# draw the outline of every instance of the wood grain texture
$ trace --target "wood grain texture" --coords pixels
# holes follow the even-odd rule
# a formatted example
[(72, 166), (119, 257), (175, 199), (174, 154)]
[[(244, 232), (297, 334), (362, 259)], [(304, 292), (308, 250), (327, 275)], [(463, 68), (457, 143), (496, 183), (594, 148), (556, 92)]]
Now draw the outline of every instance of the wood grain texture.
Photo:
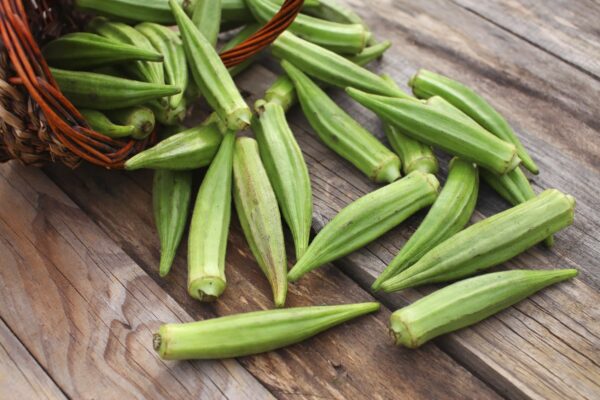
[(60, 400), (66, 398), (59, 388), (45, 372), (27, 350), (13, 334), (0, 318), (0, 398), (5, 399), (53, 399)]
[(560, 0), (539, 2), (534, 0), (496, 0), (483, 2), (474, 0), (453, 0), (458, 4), (479, 16), (486, 19), (526, 41), (548, 52), (557, 58), (582, 70), (599, 79), (600, 79), (600, 32), (599, 28), (600, 14), (600, 8), (597, 1), (591, 0), (580, 0), (576, 1)]
[(0, 255), (0, 279), (1, 283), (0, 316), (54, 380), (69, 397), (81, 399), (102, 398), (188, 398), (192, 395), (210, 399), (233, 398), (272, 398), (270, 394), (235, 361), (195, 363), (171, 363), (161, 361), (152, 349), (152, 334), (160, 323), (191, 320), (180, 306), (162, 290), (74, 204), (38, 170), (13, 164), (0, 166)]
[[(303, 343), (270, 353), (240, 359), (241, 363), (278, 398), (286, 399), (307, 398), (361, 399), (365, 398), (386, 399), (401, 397), (416, 399), (445, 398), (495, 398), (496, 394), (434, 346), (427, 346), (416, 352), (394, 348), (387, 333), (390, 311), (385, 309), (378, 313), (343, 325)], [(158, 243), (151, 213), (151, 173), (147, 171), (133, 174), (102, 171), (96, 168), (84, 167), (74, 172), (60, 168), (51, 168), (47, 170), (52, 179), (92, 217), (141, 266), (197, 320), (213, 316), (273, 308), (272, 295), (268, 283), (251, 255), (235, 216), (229, 239), (226, 272), (229, 285), (223, 296), (215, 303), (206, 305), (191, 299), (186, 292), (186, 245), (182, 246), (176, 259), (171, 274), (164, 279), (157, 277)], [(291, 285), (286, 306), (324, 305), (369, 301), (373, 298), (333, 266), (328, 266), (298, 285)]]

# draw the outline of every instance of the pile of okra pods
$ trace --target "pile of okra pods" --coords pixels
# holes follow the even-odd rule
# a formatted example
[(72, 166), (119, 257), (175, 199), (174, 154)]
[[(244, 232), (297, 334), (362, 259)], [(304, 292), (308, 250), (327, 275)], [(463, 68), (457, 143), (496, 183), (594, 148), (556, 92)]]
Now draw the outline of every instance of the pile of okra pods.
[[(143, 138), (158, 128), (163, 140), (127, 161), (127, 170), (155, 169), (153, 192), (156, 224), (161, 243), (160, 276), (168, 274), (188, 220), (188, 211), (193, 208), (188, 241), (188, 293), (201, 302), (217, 301), (226, 288), (225, 260), (232, 205), (236, 212), (253, 255), (271, 285), (276, 310), (258, 311), (190, 323), (162, 325), (152, 340), (160, 356), (167, 359), (224, 358), (264, 352), (301, 341), (342, 322), (378, 310), (378, 303), (285, 308), (287, 287), (315, 269), (367, 245), (421, 209), (429, 207), (426, 218), (371, 287), (375, 291), (392, 292), (431, 283), (454, 282), (393, 313), (389, 324), (397, 345), (415, 348), (437, 336), (473, 324), (552, 284), (576, 276), (576, 270), (514, 270), (471, 276), (508, 260), (540, 242), (552, 246), (554, 233), (573, 223), (575, 198), (552, 188), (536, 196), (523, 169), (537, 175), (539, 170), (505, 119), (490, 104), (467, 86), (436, 73), (421, 69), (409, 81), (414, 97), (400, 89), (390, 77), (376, 75), (363, 67), (386, 52), (390, 42), (377, 42), (357, 14), (332, 0), (309, 0), (293, 24), (270, 47), (270, 54), (281, 62), (282, 72), (251, 111), (231, 78), (252, 64), (252, 60), (227, 70), (215, 49), (219, 32), (235, 29), (221, 51), (236, 46), (276, 14), (283, 0), (182, 0), (75, 0), (75, 5), (94, 16), (84, 32), (70, 33), (48, 44), (43, 52), (61, 89), (81, 111), (92, 128), (109, 136)], [(299, 146), (286, 120), (286, 113), (297, 101), (320, 141), (382, 187), (347, 205), (311, 240), (312, 196), (308, 169)], [(381, 118), (391, 150), (341, 109), (324, 91), (328, 86), (344, 88), (348, 95)], [(480, 176), (514, 207), (467, 226), (477, 201)], [(188, 107), (202, 96), (214, 112), (201, 124), (190, 129), (180, 127)], [(445, 185), (441, 189), (437, 178), (438, 162), (431, 147), (453, 155)], [(296, 263), (288, 272), (283, 223), (293, 236)], [(193, 171), (208, 168), (191, 208)], [(237, 136), (249, 126), (255, 138)]]

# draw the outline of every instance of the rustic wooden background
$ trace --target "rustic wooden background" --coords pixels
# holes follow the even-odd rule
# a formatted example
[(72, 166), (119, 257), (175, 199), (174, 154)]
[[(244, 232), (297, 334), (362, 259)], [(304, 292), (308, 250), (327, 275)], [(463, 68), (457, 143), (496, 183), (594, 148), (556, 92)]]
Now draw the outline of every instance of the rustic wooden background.
[[(379, 313), (348, 323), (299, 345), (258, 356), (216, 362), (162, 362), (151, 348), (151, 334), (161, 322), (188, 321), (272, 307), (270, 290), (251, 255), (234, 217), (227, 261), (229, 287), (221, 301), (205, 306), (187, 297), (185, 290), (185, 243), (168, 279), (157, 277), (158, 245), (151, 212), (151, 173), (110, 172), (87, 166), (71, 171), (56, 165), (41, 170), (10, 163), (0, 166), (0, 399), (68, 398), (79, 399), (147, 398), (312, 399), (406, 398), (411, 399), (477, 398), (600, 399), (600, 129), (598, 100), (600, 96), (600, 4), (593, 0), (440, 1), (347, 0), (368, 22), (378, 37), (392, 40), (394, 46), (374, 68), (389, 73), (402, 85), (421, 66), (465, 81), (490, 100), (510, 120), (543, 172), (533, 179), (537, 191), (554, 186), (578, 199), (575, 224), (557, 235), (556, 245), (551, 251), (538, 246), (500, 268), (578, 268), (580, 277), (549, 289), (476, 326), (441, 338), (416, 351), (394, 348), (386, 332), (390, 312), (419, 297), (426, 289), (376, 297), (385, 305)], [(290, 288), (288, 306), (346, 303), (373, 300), (367, 287), (419, 224), (422, 213), (363, 250), (307, 276)], [(317, 230), (346, 204), (373, 189), (374, 185), (318, 141), (297, 109), (289, 117), (310, 167), (315, 201), (314, 226)], [(258, 98), (275, 76), (276, 64), (263, 62), (237, 79), (250, 100)], [(352, 102), (338, 90), (333, 96), (371, 130), (381, 136), (381, 126), (372, 114)], [(507, 205), (484, 185), (474, 220), (505, 210)]]

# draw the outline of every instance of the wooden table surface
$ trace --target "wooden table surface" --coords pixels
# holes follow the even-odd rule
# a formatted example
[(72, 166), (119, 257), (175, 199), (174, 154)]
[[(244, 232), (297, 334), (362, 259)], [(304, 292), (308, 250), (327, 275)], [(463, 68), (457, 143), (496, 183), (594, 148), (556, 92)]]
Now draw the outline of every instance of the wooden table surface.
[[(466, 82), (491, 101), (510, 120), (543, 172), (532, 179), (537, 191), (553, 187), (574, 195), (578, 200), (574, 225), (557, 234), (553, 250), (537, 246), (499, 268), (578, 268), (578, 278), (551, 288), (473, 327), (439, 338), (417, 350), (395, 348), (386, 334), (389, 314), (432, 288), (375, 296), (384, 305), (379, 313), (342, 325), (303, 343), (263, 355), (213, 362), (163, 362), (153, 352), (151, 335), (161, 322), (189, 321), (272, 307), (270, 289), (248, 249), (236, 218), (233, 223), (227, 259), (228, 290), (216, 304), (203, 305), (186, 296), (186, 245), (182, 246), (171, 274), (165, 280), (157, 277), (158, 243), (151, 213), (151, 172), (111, 172), (87, 166), (72, 171), (56, 165), (41, 170), (10, 163), (0, 166), (0, 399), (70, 398), (75, 399), (183, 398), (228, 399), (400, 399), (491, 398), (600, 399), (600, 78), (600, 4), (593, 0), (437, 1), (347, 0), (369, 23), (377, 37), (392, 40), (393, 47), (373, 69), (390, 73), (402, 86), (420, 66)], [(350, 303), (374, 299), (367, 288), (419, 224), (423, 212), (367, 247), (290, 285), (288, 306)], [(309, 164), (315, 201), (314, 227), (317, 231), (347, 203), (377, 187), (318, 141), (297, 108), (288, 116)], [(275, 76), (275, 64), (263, 62), (237, 79), (251, 101), (259, 97)], [(374, 115), (349, 100), (341, 91), (333, 91), (334, 97), (362, 123), (381, 137), (382, 129)], [(473, 220), (497, 213), (509, 206), (484, 185)], [(444, 179), (448, 157), (441, 154)]]

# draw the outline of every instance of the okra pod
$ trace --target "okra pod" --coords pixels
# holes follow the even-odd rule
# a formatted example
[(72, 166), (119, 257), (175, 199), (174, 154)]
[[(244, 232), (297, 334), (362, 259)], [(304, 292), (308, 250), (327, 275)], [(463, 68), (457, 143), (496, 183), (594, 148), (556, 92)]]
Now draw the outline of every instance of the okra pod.
[(576, 276), (578, 270), (570, 269), (562, 270), (516, 270), (491, 273), (457, 282), (439, 290), (393, 313), (390, 319), (390, 330), (396, 344), (411, 348), (417, 348), (435, 337), (472, 325), (489, 317), (515, 304), (548, 286)]
[(43, 50), (44, 57), (49, 64), (59, 68), (79, 70), (138, 60), (159, 62), (163, 60), (162, 55), (157, 52), (141, 48), (110, 39), (96, 34), (84, 32), (76, 32), (67, 34), (52, 41), (45, 46)]
[(128, 108), (109, 111), (107, 114), (111, 120), (122, 125), (133, 126), (134, 130), (131, 135), (135, 139), (141, 140), (147, 137), (154, 131), (155, 125), (155, 117), (153, 112), (150, 108), (143, 106), (137, 106)]
[(374, 60), (382, 57), (385, 52), (391, 47), (391, 42), (386, 40), (369, 46), (364, 49), (358, 54), (347, 57), (350, 61), (358, 65), (365, 65)]
[(252, 128), (256, 136), (262, 160), (276, 196), (283, 216), (289, 227), (293, 237), (295, 246), (296, 259), (300, 259), (304, 253), (309, 243), (312, 218), (312, 197), (311, 184), (307, 166), (299, 146), (287, 122), (284, 110), (279, 104), (259, 101), (256, 106), (259, 117), (253, 120)]
[(165, 58), (163, 63), (165, 79), (166, 83), (175, 86), (180, 87), (182, 91), (180, 94), (170, 97), (168, 106), (165, 111), (168, 113), (178, 109), (180, 114), (185, 115), (185, 104), (182, 111), (181, 103), (184, 101), (184, 92), (187, 88), (189, 75), (185, 53), (181, 39), (177, 33), (171, 29), (158, 24), (145, 22), (136, 26), (136, 29), (148, 38), (153, 47)]
[(153, 341), (154, 348), (161, 358), (172, 360), (197, 359), (217, 359), (238, 357), (270, 351), (300, 342), (337, 325), (363, 315), (377, 311), (380, 307), (379, 303), (372, 302), (345, 305), (301, 307), (252, 312), (188, 323), (162, 325), (154, 336)]
[(195, 25), (202, 33), (206, 39), (210, 42), (213, 47), (215, 47), (217, 42), (220, 26), (222, 14), (222, 0), (195, 0), (191, 16), (192, 21)]
[(175, 0), (169, 0), (180, 30), (189, 64), (196, 84), (209, 104), (217, 113), (226, 124), (228, 129), (238, 131), (249, 125), (252, 114), (216, 51), (198, 29)]
[(130, 21), (147, 22), (152, 22), (164, 24), (169, 24), (175, 22), (169, 8), (167, 0), (74, 0), (74, 5), (79, 9), (101, 15), (108, 16)]
[(413, 138), (422, 142), (442, 149), (466, 160), (472, 161), (499, 174), (503, 174), (512, 170), (521, 162), (513, 145), (503, 141), (490, 133), (483, 128), (466, 122), (450, 113), (444, 112), (415, 100), (385, 97), (371, 94), (352, 88), (346, 88), (347, 93), (364, 106), (375, 112), (383, 119), (401, 129), (405, 133)]
[[(343, 24), (327, 21), (302, 14), (298, 14), (293, 23), (289, 26), (288, 31), (320, 46), (339, 53), (357, 54), (361, 52), (371, 37), (371, 33), (366, 30), (365, 27), (359, 24)], [(265, 23), (271, 19), (279, 10), (279, 6), (269, 0), (247, 0), (246, 3), (258, 21)]]
[[(386, 136), (396, 154), (400, 157), (403, 172), (407, 174), (413, 171), (418, 170), (427, 173), (434, 174), (438, 172), (439, 166), (438, 161), (431, 146), (424, 144), (402, 133), (401, 129), (384, 120), (383, 125)], [(397, 85), (391, 76), (385, 74), (381, 76), (391, 85), (395, 86)]]
[(197, 196), (190, 228), (188, 250), (188, 293), (193, 297), (201, 301), (213, 301), (221, 295), (226, 288), (225, 259), (231, 212), (232, 175), (235, 132), (230, 132), (225, 135), (218, 152), (205, 175)]
[(425, 284), (459, 279), (473, 274), (480, 270), (497, 265), (510, 259), (526, 250), (550, 235), (573, 223), (575, 200), (572, 196), (564, 194), (555, 189), (550, 189), (543, 192), (538, 196), (510, 209), (478, 222), (439, 244), (422, 257), (419, 261), (382, 284), (382, 289), (389, 292)]
[[(264, 97), (265, 101), (270, 102), (278, 102), (286, 112), (297, 102), (297, 96), (294, 85), (290, 78), (286, 75), (281, 75), (276, 80), (267, 90)], [(384, 41), (382, 46), (377, 45), (367, 48), (362, 52), (356, 56), (355, 61), (359, 66), (364, 66), (380, 57), (387, 48)]]
[(445, 99), (470, 117), (487, 130), (502, 139), (512, 144), (516, 147), (518, 155), (522, 161), (523, 165), (534, 174), (539, 173), (539, 169), (529, 155), (511, 127), (502, 115), (498, 112), (484, 99), (468, 87), (458, 82), (441, 75), (422, 69), (408, 81), (415, 95), (420, 98), (428, 98), (437, 95)]
[(331, 85), (343, 88), (350, 86), (372, 93), (396, 97), (412, 97), (393, 85), (389, 84), (385, 79), (358, 65), (348, 59), (329, 50), (323, 48), (299, 37), (290, 32), (283, 32), (271, 46), (273, 55), (292, 64), (303, 72), (321, 81)]
[[(481, 171), (481, 175), (485, 182), (490, 186), (508, 202), (512, 205), (515, 206), (535, 197), (535, 193), (529, 181), (521, 168), (519, 166), (505, 175), (498, 175), (484, 169)], [(549, 248), (553, 246), (554, 242), (554, 236), (550, 236), (545, 239), (544, 244)]]
[(349, 161), (371, 179), (377, 182), (392, 182), (400, 177), (400, 159), (376, 138), (353, 119), (343, 110), (316, 84), (307, 76), (297, 68), (286, 61), (282, 61), (282, 66), (295, 85), (302, 109), (310, 124), (324, 143), (342, 157)]
[(382, 283), (415, 263), (426, 253), (440, 243), (462, 230), (469, 220), (474, 210), (477, 201), (479, 184), (478, 168), (473, 163), (454, 158), (450, 164), (449, 174), (445, 184), (436, 200), (423, 221), (395, 258), (390, 263), (377, 279), (372, 286), (372, 290), (379, 290)]
[(239, 220), (250, 248), (259, 265), (270, 283), (273, 292), (275, 307), (284, 307), (287, 291), (287, 264), (282, 226), (277, 200), (260, 157), (257, 142), (251, 138), (243, 137), (236, 140), (233, 165), (234, 177), (234, 201)]
[(51, 68), (51, 72), (65, 96), (78, 107), (105, 110), (124, 108), (143, 104), (151, 100), (174, 95), (180, 93), (180, 88), (174, 86), (137, 81), (89, 72), (69, 71)]
[(176, 171), (159, 169), (154, 172), (153, 189), (153, 205), (155, 222), (161, 245), (161, 252), (159, 268), (159, 273), (161, 277), (166, 276), (170, 270), (185, 229), (188, 217), (192, 186), (192, 175), (191, 171)]
[[(88, 29), (98, 34), (111, 39), (127, 44), (151, 51), (156, 51), (151, 42), (142, 34), (132, 27), (120, 22), (111, 22), (102, 17), (96, 17), (88, 25)], [(137, 79), (151, 83), (160, 84), (165, 84), (165, 77), (162, 62), (137, 61), (130, 64), (125, 64), (123, 67), (127, 72)]]
[(181, 170), (191, 170), (200, 168), (209, 165), (217, 152), (223, 137), (218, 128), (213, 124), (206, 124), (189, 129), (174, 135), (160, 142), (156, 145), (136, 155), (128, 160), (125, 164), (126, 170), (136, 170), (142, 168), (158, 169)]
[(308, 7), (305, 12), (307, 14), (321, 19), (344, 24), (359, 24), (368, 29), (367, 25), (359, 15), (350, 8), (342, 4), (336, 0), (319, 0), (317, 5), (314, 7)]
[(92, 129), (109, 137), (114, 138), (119, 138), (131, 136), (135, 129), (135, 127), (131, 125), (118, 125), (113, 122), (103, 113), (97, 110), (81, 109), (80, 112)]
[(288, 280), (293, 283), (305, 274), (322, 265), (340, 258), (364, 246), (390, 230), (421, 209), (432, 204), (437, 199), (439, 184), (435, 176), (416, 171), (398, 181), (383, 187), (360, 198), (342, 209), (317, 235), (312, 241), (304, 255), (288, 273)]
[[(535, 197), (535, 193), (527, 178), (519, 166), (503, 175), (496, 174), (485, 169), (481, 169), (481, 175), (488, 184), (510, 203), (515, 206)], [(428, 105), (441, 111), (449, 113), (467, 123), (476, 126), (479, 124), (463, 112), (441, 97), (437, 96), (432, 96), (427, 101)], [(553, 236), (549, 236), (545, 241), (546, 247), (552, 247), (554, 242)]]
[[(153, 110), (156, 120), (162, 124), (166, 126), (176, 126), (180, 124), (184, 121), (187, 114), (187, 101), (184, 96), (179, 102), (179, 103), (174, 109), (169, 105), (165, 105), (161, 104), (157, 101), (152, 101), (147, 103), (146, 105)], [(171, 96), (171, 100), (172, 98), (175, 96)]]

